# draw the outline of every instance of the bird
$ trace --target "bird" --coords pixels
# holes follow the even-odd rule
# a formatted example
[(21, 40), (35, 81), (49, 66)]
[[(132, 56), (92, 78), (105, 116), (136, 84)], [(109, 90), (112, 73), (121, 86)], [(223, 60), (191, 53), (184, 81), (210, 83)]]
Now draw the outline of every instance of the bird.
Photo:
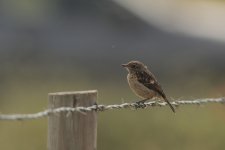
[(163, 98), (164, 100), (169, 106), (174, 113), (175, 113), (175, 109), (169, 101), (164, 92), (161, 86), (157, 80), (154, 74), (148, 69), (146, 65), (139, 61), (131, 61), (129, 62), (121, 65), (128, 71), (127, 79), (129, 86), (134, 93), (143, 100), (138, 101), (137, 104), (144, 103), (144, 102), (153, 98)]

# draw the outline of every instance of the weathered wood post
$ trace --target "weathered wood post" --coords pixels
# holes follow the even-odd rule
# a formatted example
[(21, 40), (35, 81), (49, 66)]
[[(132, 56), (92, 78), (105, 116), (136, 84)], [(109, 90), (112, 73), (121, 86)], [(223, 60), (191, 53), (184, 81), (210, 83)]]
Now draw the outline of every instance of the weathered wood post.
[[(62, 112), (64, 113), (54, 114), (49, 116), (48, 121), (48, 150), (96, 150), (97, 142), (97, 112), (88, 112), (84, 114), (77, 112)], [(88, 106), (94, 105), (97, 99), (97, 90), (92, 90), (90, 91), (64, 92), (54, 93), (49, 93), (49, 108), (67, 107)]]

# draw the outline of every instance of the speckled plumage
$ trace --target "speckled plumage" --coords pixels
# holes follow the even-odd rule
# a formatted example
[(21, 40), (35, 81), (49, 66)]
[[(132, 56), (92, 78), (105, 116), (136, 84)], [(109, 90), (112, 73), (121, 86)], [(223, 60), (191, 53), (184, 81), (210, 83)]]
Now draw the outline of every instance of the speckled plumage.
[(162, 88), (156, 79), (156, 78), (147, 68), (144, 64), (138, 61), (132, 61), (130, 62), (121, 66), (123, 66), (128, 70), (128, 74), (127, 77), (128, 83), (132, 91), (139, 97), (145, 100), (141, 100), (143, 101), (154, 98), (155, 97), (163, 98), (168, 104), (174, 113), (175, 111), (175, 110), (166, 97), (165, 93), (163, 92)]

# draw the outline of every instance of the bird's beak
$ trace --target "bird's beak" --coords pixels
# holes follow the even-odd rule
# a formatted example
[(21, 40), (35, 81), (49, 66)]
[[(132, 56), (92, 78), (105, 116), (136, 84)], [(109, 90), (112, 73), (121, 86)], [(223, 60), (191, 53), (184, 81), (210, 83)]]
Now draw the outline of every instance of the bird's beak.
[(126, 67), (124, 68), (128, 67), (128, 64), (122, 64), (122, 67)]

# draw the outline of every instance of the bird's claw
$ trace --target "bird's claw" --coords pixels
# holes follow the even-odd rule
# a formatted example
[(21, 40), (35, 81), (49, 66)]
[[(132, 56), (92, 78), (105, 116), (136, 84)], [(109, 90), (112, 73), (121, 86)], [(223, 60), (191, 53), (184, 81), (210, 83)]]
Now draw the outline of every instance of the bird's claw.
[(135, 109), (142, 108), (142, 109), (146, 107), (146, 103), (145, 105), (144, 101), (139, 101), (135, 103), (136, 105), (135, 104)]

